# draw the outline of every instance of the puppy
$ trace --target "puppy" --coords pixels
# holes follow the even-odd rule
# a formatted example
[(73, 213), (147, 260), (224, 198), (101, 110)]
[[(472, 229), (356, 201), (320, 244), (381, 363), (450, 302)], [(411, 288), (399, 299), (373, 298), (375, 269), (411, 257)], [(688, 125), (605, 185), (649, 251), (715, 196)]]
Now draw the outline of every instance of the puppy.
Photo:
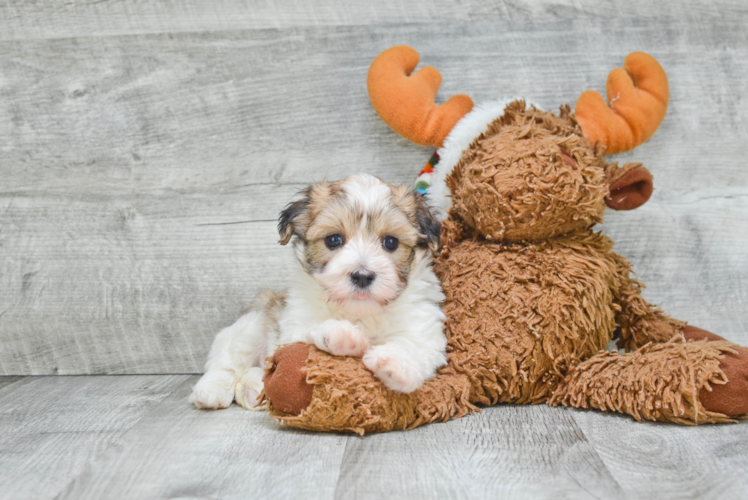
[(393, 186), (371, 175), (359, 174), (331, 184), (317, 183), (304, 190), (302, 199), (287, 206), (279, 216), (280, 244), (285, 245), (291, 241), (299, 264), (292, 287), (284, 294), (265, 291), (239, 320), (216, 336), (206, 364), (206, 372), (193, 389), (190, 400), (197, 408), (214, 409), (229, 407), (233, 400), (248, 410), (257, 407), (263, 386), (264, 361), (278, 346), (299, 341), (306, 342), (334, 355), (361, 356), (366, 367), (391, 390), (407, 393), (416, 390), (445, 363), (446, 341), (442, 328), (445, 317), (439, 307), (445, 296), (431, 267), (433, 254), (439, 249), (440, 227), (421, 197), (405, 186)]

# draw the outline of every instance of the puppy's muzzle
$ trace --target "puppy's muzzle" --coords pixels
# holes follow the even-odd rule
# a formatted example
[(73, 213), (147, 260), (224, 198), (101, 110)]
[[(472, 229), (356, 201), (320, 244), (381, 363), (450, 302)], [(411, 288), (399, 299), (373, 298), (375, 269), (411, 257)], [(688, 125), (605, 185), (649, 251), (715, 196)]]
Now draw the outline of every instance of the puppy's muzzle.
[(374, 280), (376, 276), (374, 273), (358, 272), (351, 273), (351, 280), (357, 287), (361, 289), (365, 289), (369, 287)]

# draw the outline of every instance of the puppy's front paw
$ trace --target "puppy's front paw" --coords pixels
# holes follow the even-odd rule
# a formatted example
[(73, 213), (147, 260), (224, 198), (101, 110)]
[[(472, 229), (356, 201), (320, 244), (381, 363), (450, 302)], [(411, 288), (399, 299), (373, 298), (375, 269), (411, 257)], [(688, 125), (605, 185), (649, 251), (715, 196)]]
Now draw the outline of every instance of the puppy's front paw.
[(260, 401), (260, 395), (263, 389), (263, 383), (264, 369), (256, 367), (250, 368), (247, 374), (245, 374), (236, 386), (235, 393), (235, 399), (237, 403), (245, 409), (258, 411), (268, 409), (266, 404), (259, 405)]
[(189, 401), (196, 407), (200, 409), (208, 409), (213, 410), (226, 408), (231, 405), (234, 398), (234, 380), (233, 376), (230, 372), (222, 370), (212, 370), (205, 373), (194, 387)]
[(360, 357), (368, 350), (369, 343), (360, 327), (348, 321), (342, 320), (327, 320), (317, 328), (309, 332), (307, 336), (307, 341), (314, 344), (320, 349), (335, 355), (344, 356), (353, 356)]
[(364, 365), (391, 390), (404, 393), (409, 393), (414, 391), (422, 385), (424, 380), (413, 367), (409, 366), (391, 349), (386, 346), (378, 346), (369, 350), (363, 358)]

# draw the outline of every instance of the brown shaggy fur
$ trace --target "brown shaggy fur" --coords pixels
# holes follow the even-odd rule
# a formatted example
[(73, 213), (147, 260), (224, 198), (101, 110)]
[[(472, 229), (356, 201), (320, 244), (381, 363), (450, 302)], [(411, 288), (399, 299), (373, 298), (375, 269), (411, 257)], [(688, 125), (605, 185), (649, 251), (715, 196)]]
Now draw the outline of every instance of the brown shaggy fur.
[(541, 240), (587, 227), (601, 221), (604, 208), (603, 200), (607, 193), (604, 177), (604, 161), (601, 156), (596, 156), (581, 136), (567, 108), (562, 108), (561, 117), (535, 110), (524, 111), (525, 102), (517, 101), (508, 105), (504, 115), (492, 123), (484, 133), (475, 139), (446, 180), (451, 192), (454, 213), (488, 240), (499, 241)]
[(364, 367), (358, 358), (332, 356), (310, 345), (306, 366), (301, 370), (306, 372), (307, 381), (314, 386), (311, 403), (300, 415), (294, 416), (272, 409), (271, 415), (285, 424), (304, 429), (322, 431), (346, 431), (358, 433), (411, 429), (427, 423), (445, 421), (463, 416), (476, 409), (469, 401), (469, 383), (465, 376), (449, 375), (431, 379), (410, 395), (391, 392)]
[(621, 355), (617, 352), (604, 352), (590, 358), (574, 368), (563, 385), (556, 390), (550, 402), (554, 407), (560, 404), (582, 408), (594, 408), (604, 411), (614, 411), (631, 415), (637, 420), (669, 421), (688, 425), (735, 421), (720, 413), (709, 411), (701, 404), (699, 394), (702, 388), (726, 383), (727, 379), (720, 366), (720, 357), (728, 353), (737, 353), (737, 346), (727, 341), (705, 341), (687, 342), (679, 335), (668, 342), (649, 344), (635, 352)]
[[(391, 393), (355, 359), (335, 358), (314, 349), (306, 364), (308, 382), (315, 385), (312, 402), (300, 415), (291, 417), (273, 410), (272, 415), (293, 426), (317, 430), (379, 431), (410, 428), (423, 424), (463, 416), (474, 404), (517, 403), (544, 403), (621, 412), (640, 420), (659, 420), (693, 424), (731, 421), (727, 415), (705, 409), (699, 399), (700, 391), (727, 382), (719, 358), (739, 347), (726, 341), (685, 341), (681, 333), (685, 323), (670, 318), (641, 297), (642, 284), (630, 277), (630, 263), (613, 251), (613, 241), (591, 228), (601, 221), (609, 186), (640, 165), (607, 164), (599, 152), (588, 145), (567, 106), (562, 108), (559, 116), (536, 110), (517, 100), (468, 148), (446, 181), (454, 197), (449, 219), (442, 223), (442, 250), (434, 265), (445, 289), (445, 332), (448, 338), (448, 365), (416, 392), (409, 395)], [(623, 355), (603, 351), (612, 339), (617, 339), (619, 347), (635, 352)]]
[(488, 244), (470, 240), (462, 241), (449, 250), (448, 258), (438, 260), (436, 268), (446, 295), (444, 310), (447, 320), (445, 330), (450, 344), (448, 372), (465, 373), (471, 381), (471, 400), (487, 405), (499, 402), (514, 403), (544, 403), (574, 363), (597, 353), (607, 345), (615, 328), (615, 312), (611, 306), (619, 285), (616, 262), (610, 240), (601, 234), (584, 231), (579, 233), (531, 244), (502, 243)]

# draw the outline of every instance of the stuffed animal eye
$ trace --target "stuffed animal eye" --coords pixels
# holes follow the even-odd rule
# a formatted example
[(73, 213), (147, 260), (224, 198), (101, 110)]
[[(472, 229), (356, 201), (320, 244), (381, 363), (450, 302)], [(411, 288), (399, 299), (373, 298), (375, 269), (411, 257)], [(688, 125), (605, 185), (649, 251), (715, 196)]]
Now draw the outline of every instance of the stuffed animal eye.
[(398, 248), (399, 244), (399, 240), (396, 238), (391, 236), (387, 236), (383, 239), (382, 243), (385, 249), (391, 252), (395, 251)]
[(344, 241), (343, 237), (338, 234), (333, 234), (335, 235), (330, 235), (325, 238), (325, 244), (329, 250), (333, 250), (338, 248), (343, 245)]

